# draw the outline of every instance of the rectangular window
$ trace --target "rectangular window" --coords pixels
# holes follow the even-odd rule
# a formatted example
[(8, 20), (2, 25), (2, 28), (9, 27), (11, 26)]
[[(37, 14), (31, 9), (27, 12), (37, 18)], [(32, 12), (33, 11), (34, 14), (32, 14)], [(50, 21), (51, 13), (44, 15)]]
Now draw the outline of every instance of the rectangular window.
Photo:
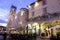
[(34, 9), (34, 5), (32, 5), (32, 11)]
[(32, 16), (34, 16), (34, 12), (32, 12)]
[(43, 7), (43, 12), (46, 13), (47, 13), (47, 7), (45, 7), (44, 9)]
[(46, 0), (43, 0), (42, 5), (46, 5), (46, 3), (47, 5)]

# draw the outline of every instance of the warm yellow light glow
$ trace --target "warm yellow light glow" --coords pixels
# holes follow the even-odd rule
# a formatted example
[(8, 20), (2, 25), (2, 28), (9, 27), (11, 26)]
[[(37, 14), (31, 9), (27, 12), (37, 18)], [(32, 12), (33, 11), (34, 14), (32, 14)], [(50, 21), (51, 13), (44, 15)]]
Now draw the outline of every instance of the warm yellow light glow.
[(17, 16), (15, 16), (15, 19), (17, 19)]
[(32, 27), (33, 26), (35, 26), (39, 24), (37, 23), (33, 23)]
[(23, 16), (24, 11), (21, 11), (21, 16)]
[(28, 24), (28, 26), (31, 26), (31, 24)]
[(41, 25), (41, 29), (43, 30), (49, 27), (50, 26), (48, 22), (43, 22)]
[(47, 27), (46, 30), (49, 30)]
[(37, 23), (33, 23), (33, 25), (32, 26), (37, 28), (35, 29), (39, 29), (39, 24)]
[(28, 23), (28, 29), (31, 29), (32, 28), (30, 23), (29, 25)]
[(28, 7), (31, 8), (30, 4)]
[(44, 26), (41, 26), (41, 31), (44, 32)]
[(39, 3), (37, 2), (35, 2), (35, 7), (39, 5)]
[(60, 20), (55, 20), (52, 22), (52, 26), (60, 25)]
[(22, 24), (22, 21), (19, 23)]

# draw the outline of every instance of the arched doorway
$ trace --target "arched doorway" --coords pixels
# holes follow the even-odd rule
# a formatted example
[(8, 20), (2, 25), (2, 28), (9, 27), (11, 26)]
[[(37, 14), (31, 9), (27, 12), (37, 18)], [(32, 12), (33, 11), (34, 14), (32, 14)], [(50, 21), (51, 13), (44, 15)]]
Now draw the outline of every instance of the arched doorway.
[(60, 28), (56, 28), (59, 26), (60, 26), (60, 20), (56, 19), (58, 20), (53, 20), (52, 23), (53, 28), (52, 26), (53, 31), (52, 29), (53, 32), (52, 33), (55, 37), (57, 34), (57, 33), (60, 29)]
[(52, 22), (52, 26), (55, 26), (60, 25), (60, 20), (53, 20)]
[(32, 24), (32, 31), (33, 29), (38, 36), (39, 33), (39, 28), (40, 30), (39, 24), (35, 22), (35, 23)]
[(45, 36), (50, 36), (50, 31), (49, 30), (50, 24), (49, 23), (45, 21), (46, 22), (42, 22), (41, 25), (41, 33), (44, 33)]
[(31, 34), (32, 33), (31, 29), (32, 31), (32, 25), (30, 24), (28, 24), (28, 29), (27, 27), (28, 34)]

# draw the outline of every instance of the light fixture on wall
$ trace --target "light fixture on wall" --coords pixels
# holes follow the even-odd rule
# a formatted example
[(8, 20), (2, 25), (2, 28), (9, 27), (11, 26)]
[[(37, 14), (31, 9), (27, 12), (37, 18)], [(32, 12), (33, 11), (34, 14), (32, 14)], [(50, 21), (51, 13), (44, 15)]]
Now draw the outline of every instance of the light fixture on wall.
[(39, 5), (39, 3), (37, 2), (35, 2), (35, 7)]

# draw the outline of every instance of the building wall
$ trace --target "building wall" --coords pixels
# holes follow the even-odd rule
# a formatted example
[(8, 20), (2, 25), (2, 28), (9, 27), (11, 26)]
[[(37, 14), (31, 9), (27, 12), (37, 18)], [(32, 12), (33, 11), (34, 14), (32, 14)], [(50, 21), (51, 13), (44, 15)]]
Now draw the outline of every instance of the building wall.
[(60, 11), (60, 3), (59, 5), (60, 1), (58, 0), (47, 0), (47, 11), (48, 13), (52, 13)]
[[(46, 0), (46, 4), (43, 5), (42, 2), (43, 4), (43, 0), (42, 0), (38, 2), (35, 2), (31, 4), (28, 6), (29, 10), (29, 19), (32, 19), (32, 20), (31, 20), (27, 23), (32, 24), (29, 26), (34, 27), (32, 26), (35, 22), (39, 24), (39, 27), (41, 27), (43, 26), (41, 26), (43, 22), (43, 25), (45, 21), (49, 23), (49, 24), (51, 28), (52, 24), (53, 21), (58, 19), (59, 21), (60, 19), (59, 18), (55, 18), (54, 16), (54, 18), (50, 17), (54, 15), (53, 14), (53, 13), (60, 12), (60, 4), (59, 3), (60, 1), (56, 0)], [(34, 21), (33, 19), (36, 19), (34, 18), (38, 19), (36, 17), (37, 17), (40, 16), (40, 20), (38, 21)], [(45, 14), (49, 16), (51, 16), (48, 18), (45, 18)], [(45, 12), (46, 10), (46, 13), (44, 12), (44, 8), (46, 8)], [(31, 15), (33, 15), (32, 11), (33, 13), (34, 11), (34, 16)], [(44, 28), (45, 27), (46, 29), (46, 26), (43, 27)], [(43, 16), (44, 14), (44, 18)], [(48, 14), (49, 13), (51, 14)], [(58, 16), (58, 15), (57, 14), (57, 16)], [(36, 25), (35, 24), (35, 26), (36, 26)], [(43, 29), (43, 31), (44, 31), (44, 30)]]
[(12, 23), (12, 26), (15, 28), (17, 28), (17, 20), (15, 18)]
[(12, 5), (10, 11), (8, 22), (7, 26), (7, 30), (10, 30), (13, 26), (14, 28), (15, 19), (16, 11), (16, 7)]
[(20, 27), (20, 25), (19, 25), (21, 17), (20, 12), (19, 13), (18, 11), (17, 16), (16, 22), (17, 20), (16, 24), (17, 22), (17, 27)]
[(18, 27), (23, 26), (25, 25), (28, 18), (28, 9), (24, 8), (20, 8), (22, 9), (18, 12), (17, 16), (17, 20), (18, 26), (17, 24)]
[[(35, 17), (40, 16), (42, 16), (44, 14), (43, 10), (42, 1), (38, 2), (40, 3), (37, 3), (39, 5), (36, 6), (35, 7)], [(35, 6), (36, 4), (35, 2)]]
[[(42, 1), (36, 2), (31, 5), (27, 8), (29, 8), (29, 18), (30, 18), (34, 17), (32, 18), (39, 16), (44, 16), (42, 15), (47, 14), (45, 13), (44, 13), (43, 9), (46, 8), (47, 13), (54, 14), (52, 13), (59, 12), (60, 12), (60, 1), (56, 0), (46, 0), (46, 5), (41, 4), (44, 2)], [(32, 12), (34, 12), (34, 16), (32, 16)]]

